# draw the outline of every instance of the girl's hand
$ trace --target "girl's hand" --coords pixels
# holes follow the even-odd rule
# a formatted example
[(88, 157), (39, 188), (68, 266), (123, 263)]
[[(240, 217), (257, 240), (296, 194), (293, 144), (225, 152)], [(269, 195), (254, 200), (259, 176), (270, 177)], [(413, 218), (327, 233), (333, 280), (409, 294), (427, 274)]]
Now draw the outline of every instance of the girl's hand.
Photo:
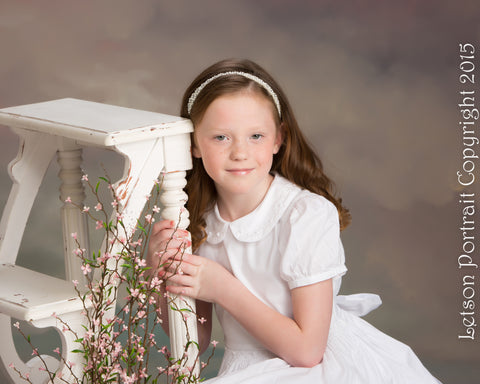
[(190, 235), (188, 231), (182, 229), (176, 228), (174, 221), (168, 220), (163, 220), (154, 224), (149, 240), (149, 243), (147, 257), (147, 263), (155, 272), (160, 273), (166, 269), (176, 255), (181, 255), (187, 247), (191, 246)]
[(222, 266), (216, 262), (201, 256), (183, 253), (175, 256), (172, 263), (168, 266), (162, 278), (166, 279), (174, 285), (167, 285), (167, 291), (173, 294), (186, 296), (204, 301), (213, 303), (217, 302), (225, 284), (229, 284), (229, 280), (234, 279), (233, 275)]

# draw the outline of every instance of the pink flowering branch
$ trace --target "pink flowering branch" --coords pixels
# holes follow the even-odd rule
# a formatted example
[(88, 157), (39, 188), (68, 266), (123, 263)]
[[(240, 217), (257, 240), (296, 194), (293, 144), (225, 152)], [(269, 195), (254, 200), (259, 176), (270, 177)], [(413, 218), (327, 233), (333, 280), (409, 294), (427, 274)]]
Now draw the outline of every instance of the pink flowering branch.
[[(75, 377), (75, 384), (85, 383), (100, 384), (115, 382), (130, 383), (149, 383), (156, 384), (162, 375), (170, 383), (198, 383), (200, 379), (194, 373), (196, 364), (200, 364), (200, 373), (207, 366), (215, 350), (215, 345), (206, 363), (199, 363), (199, 344), (191, 340), (187, 324), (188, 316), (197, 316), (192, 307), (178, 308), (174, 301), (167, 296), (167, 303), (172, 309), (182, 313), (188, 340), (183, 356), (177, 360), (173, 359), (167, 347), (156, 343), (155, 334), (162, 326), (161, 308), (157, 299), (163, 297), (168, 278), (160, 280), (155, 272), (156, 268), (147, 267), (146, 260), (148, 238), (156, 216), (161, 211), (158, 207), (161, 182), (157, 181), (152, 194), (148, 196), (144, 215), (138, 220), (134, 231), (128, 231), (123, 221), (123, 208), (108, 177), (101, 177), (95, 186), (90, 183), (88, 176), (84, 174), (83, 181), (87, 183), (97, 202), (93, 209), (75, 204), (67, 197), (66, 202), (75, 206), (96, 224), (95, 230), (105, 230), (106, 240), (99, 251), (88, 255), (82, 247), (76, 234), (71, 234), (77, 246), (73, 253), (82, 261), (82, 271), (85, 277), (85, 287), (77, 281), (73, 281), (74, 287), (82, 302), (86, 325), (82, 335), (77, 334), (59, 315), (55, 318), (63, 325), (64, 332), (71, 332), (79, 346), (73, 352), (82, 354), (85, 361), (82, 378)], [(104, 204), (100, 202), (99, 189), (105, 182), (112, 197), (112, 204)], [(165, 366), (152, 368), (150, 359), (152, 351), (159, 352), (165, 359)], [(188, 354), (192, 345), (196, 345), (195, 365), (187, 367)], [(128, 293), (122, 304), (115, 308), (121, 286)], [(62, 358), (59, 347), (54, 352), (73, 375), (72, 366)], [(182, 261), (187, 245), (185, 244), (176, 251)], [(49, 377), (59, 379), (65, 382), (58, 374), (49, 372)], [(175, 263), (175, 273), (180, 273), (180, 263)], [(168, 268), (174, 259), (158, 267)], [(111, 206), (113, 211), (110, 215), (105, 208)], [(198, 319), (202, 324), (206, 319)], [(44, 361), (44, 369), (49, 371)], [(35, 346), (30, 342), (33, 351)]]

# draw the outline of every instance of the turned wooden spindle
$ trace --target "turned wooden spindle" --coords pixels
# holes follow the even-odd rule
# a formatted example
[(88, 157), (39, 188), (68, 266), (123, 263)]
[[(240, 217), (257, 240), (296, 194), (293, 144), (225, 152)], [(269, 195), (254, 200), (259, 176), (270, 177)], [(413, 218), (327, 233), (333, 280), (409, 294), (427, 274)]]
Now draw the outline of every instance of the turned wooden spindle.
[[(190, 298), (181, 296), (172, 298), (172, 306), (178, 310), (169, 310), (169, 328), (171, 343), (172, 354), (175, 359), (181, 358), (185, 352), (185, 346), (189, 342), (198, 340), (196, 309), (194, 300)], [(162, 215), (162, 219), (172, 220), (176, 222), (179, 229), (187, 229), (189, 225), (189, 213), (184, 207), (188, 197), (183, 190), (186, 184), (186, 172), (182, 171), (166, 173), (164, 172), (161, 185), (162, 193), (160, 199), (163, 206)], [(187, 367), (194, 367), (194, 374), (198, 375), (199, 369), (199, 365), (197, 359), (199, 352), (197, 346), (191, 343), (187, 351)], [(192, 252), (191, 245), (185, 249), (186, 254)], [(180, 310), (189, 309), (192, 313)]]
[[(60, 166), (60, 170), (58, 174), (61, 181), (60, 190), (60, 200), (64, 203), (61, 209), (64, 249), (65, 255), (73, 255), (65, 259), (66, 280), (71, 280), (84, 281), (84, 276), (81, 270), (82, 262), (80, 258), (74, 256), (74, 250), (80, 247), (86, 250), (85, 254), (89, 256), (89, 240), (87, 220), (86, 214), (82, 212), (84, 201), (86, 197), (82, 180), (83, 173), (81, 169), (82, 157), (82, 149), (73, 144), (69, 146), (65, 145), (57, 152), (57, 160)], [(77, 241), (72, 237), (72, 233), (76, 233)], [(65, 201), (70, 197), (71, 203)]]

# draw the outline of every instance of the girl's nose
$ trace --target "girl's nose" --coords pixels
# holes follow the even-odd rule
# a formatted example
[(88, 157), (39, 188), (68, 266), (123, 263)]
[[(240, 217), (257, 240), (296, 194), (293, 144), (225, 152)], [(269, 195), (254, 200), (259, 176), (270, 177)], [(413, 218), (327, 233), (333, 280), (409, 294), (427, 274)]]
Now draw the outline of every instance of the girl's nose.
[(230, 156), (232, 160), (243, 160), (247, 158), (248, 152), (247, 143), (241, 141), (237, 141), (235, 142), (234, 142), (231, 148), (231, 151)]

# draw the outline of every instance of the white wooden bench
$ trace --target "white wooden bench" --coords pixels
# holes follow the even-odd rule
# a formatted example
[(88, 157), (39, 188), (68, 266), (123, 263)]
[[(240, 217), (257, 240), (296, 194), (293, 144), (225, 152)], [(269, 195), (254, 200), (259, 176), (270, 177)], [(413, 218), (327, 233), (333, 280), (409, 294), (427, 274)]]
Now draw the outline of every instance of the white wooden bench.
[[(33, 383), (46, 383), (46, 375), (39, 370), (39, 358), (24, 363), (19, 357), (14, 345), (12, 334), (11, 318), (28, 321), (36, 327), (56, 327), (62, 339), (62, 358), (75, 363), (74, 370), (77, 375), (81, 372), (83, 362), (80, 355), (71, 352), (76, 346), (71, 332), (62, 332), (62, 326), (51, 314), (58, 314), (75, 330), (81, 334), (84, 317), (81, 313), (83, 306), (73, 287), (72, 280), (83, 280), (79, 259), (71, 252), (77, 247), (70, 235), (75, 231), (83, 247), (88, 249), (88, 232), (84, 215), (70, 204), (63, 204), (62, 213), (66, 281), (18, 266), (16, 260), (23, 234), (35, 197), (52, 158), (57, 154), (61, 169), (59, 175), (61, 180), (60, 197), (63, 202), (68, 197), (81, 206), (85, 195), (81, 180), (82, 147), (91, 146), (110, 149), (125, 157), (124, 175), (114, 186), (124, 214), (123, 221), (128, 231), (132, 230), (145, 205), (145, 196), (149, 194), (159, 174), (164, 172), (162, 199), (164, 206), (162, 217), (177, 221), (182, 213), (181, 228), (188, 227), (188, 213), (182, 209), (187, 197), (183, 190), (185, 183), (185, 171), (191, 167), (190, 134), (193, 129), (189, 120), (173, 116), (68, 98), (21, 106), (0, 109), (0, 124), (8, 126), (20, 137), (19, 155), (9, 164), (9, 172), (13, 185), (0, 224), (0, 360), (0, 371), (8, 372), (13, 383), (25, 383), (8, 365), (12, 363), (23, 372), (29, 372)], [(175, 312), (170, 312), (171, 348), (174, 357), (182, 357), (186, 338), (183, 319)], [(48, 363), (62, 371), (64, 379), (68, 380), (69, 370), (52, 357), (47, 357)], [(197, 341), (195, 318), (191, 318), (189, 326), (190, 338)], [(195, 306), (191, 300), (188, 305)]]

